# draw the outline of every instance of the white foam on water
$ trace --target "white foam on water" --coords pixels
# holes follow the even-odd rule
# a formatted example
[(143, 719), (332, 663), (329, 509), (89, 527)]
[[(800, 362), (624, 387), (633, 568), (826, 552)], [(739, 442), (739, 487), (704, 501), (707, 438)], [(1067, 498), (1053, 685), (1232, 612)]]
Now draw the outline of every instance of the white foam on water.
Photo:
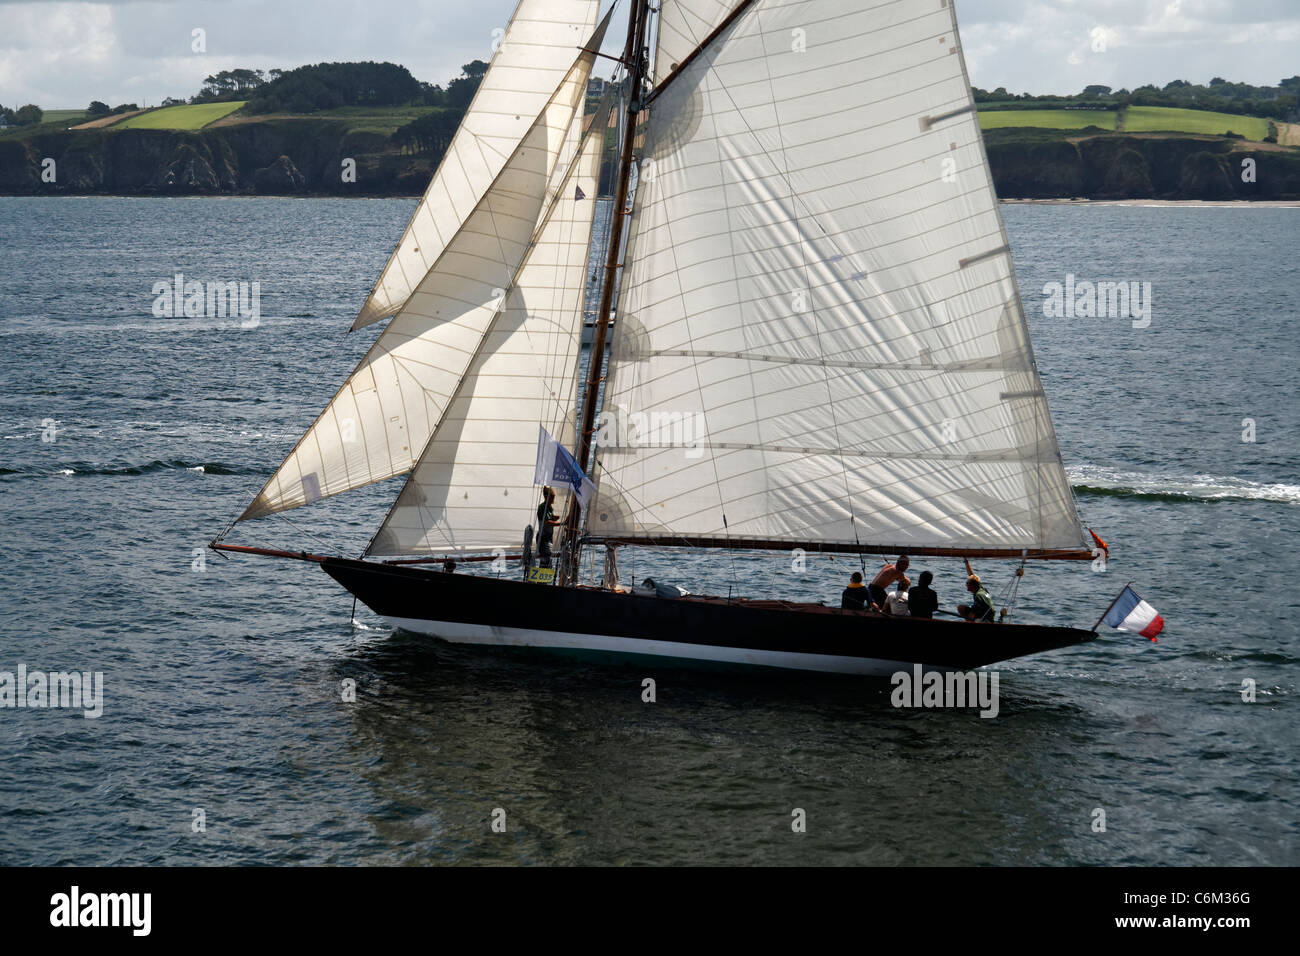
[(1281, 482), (1258, 482), (1230, 476), (1214, 476), (1202, 474), (1162, 476), (1136, 472), (1127, 472), (1085, 466), (1068, 471), (1071, 484), (1140, 495), (1164, 495), (1185, 497), (1190, 500), (1222, 500), (1237, 499), (1300, 503), (1300, 485)]

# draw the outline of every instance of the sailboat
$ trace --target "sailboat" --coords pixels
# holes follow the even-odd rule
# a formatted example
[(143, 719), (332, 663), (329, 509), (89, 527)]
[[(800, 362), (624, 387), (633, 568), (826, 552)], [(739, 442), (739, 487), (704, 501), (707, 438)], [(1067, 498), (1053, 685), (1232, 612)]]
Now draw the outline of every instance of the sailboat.
[[(628, 0), (628, 29), (609, 94), (592, 117), (583, 102), (613, 11), (598, 20), (599, 0), (521, 0), (458, 133), (352, 327), (388, 322), (351, 375), (232, 527), (404, 474), (403, 487), (360, 558), (278, 550), (213, 541), (214, 549), (312, 561), (394, 627), (448, 641), (868, 675), (913, 666), (964, 670), (1096, 639), (1092, 629), (899, 617), (768, 597), (674, 594), (619, 582), (618, 550), (629, 547), (718, 556), (733, 551), (881, 555), (1030, 560), (1090, 560), (1033, 351), (949, 0)], [(556, 436), (583, 482), (557, 486), (555, 564), (538, 560), (538, 434)], [(605, 260), (584, 388), (580, 390), (585, 288), (593, 255)], [(591, 248), (605, 150), (613, 151), (613, 216), (603, 248)]]

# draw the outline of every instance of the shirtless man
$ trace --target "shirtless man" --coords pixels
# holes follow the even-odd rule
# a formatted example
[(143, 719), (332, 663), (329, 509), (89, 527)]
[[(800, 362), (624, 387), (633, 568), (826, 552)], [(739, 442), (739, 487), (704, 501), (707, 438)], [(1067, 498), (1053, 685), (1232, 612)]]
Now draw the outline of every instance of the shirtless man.
[(909, 566), (909, 558), (905, 555), (900, 555), (896, 562), (884, 565), (880, 571), (870, 584), (868, 589), (871, 602), (878, 607), (883, 607), (887, 599), (887, 594), (886, 590), (889, 586), (906, 578), (905, 572)]

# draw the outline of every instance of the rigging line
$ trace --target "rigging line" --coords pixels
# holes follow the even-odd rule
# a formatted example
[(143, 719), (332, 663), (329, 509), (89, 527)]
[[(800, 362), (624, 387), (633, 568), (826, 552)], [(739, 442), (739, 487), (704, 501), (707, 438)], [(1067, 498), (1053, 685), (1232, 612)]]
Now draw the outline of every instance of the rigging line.
[[(767, 76), (773, 111), (777, 126), (783, 170), (778, 169), (786, 183), (792, 199), (796, 199), (794, 188), (789, 176), (789, 162), (784, 143), (784, 136), (780, 134), (781, 124), (780, 109), (767, 54), (766, 33), (762, 28), (762, 11), (756, 11), (755, 20), (764, 45), (764, 64)], [(856, 546), (861, 546), (846, 459), (839, 455), (845, 490), (845, 498), (848, 508)], [(838, 421), (828, 367), (823, 364), (823, 373), (836, 448), (842, 448), (838, 426)], [(823, 355), (821, 321), (820, 311), (815, 302), (810, 302), (813, 314), (817, 355)], [(799, 247), (805, 284), (811, 287), (812, 281), (808, 259), (807, 241), (799, 241)], [(736, 102), (719, 76), (718, 82), (734, 106)], [(751, 136), (763, 151), (771, 159), (765, 147), (751, 129)], [(866, 556), (859, 552), (862, 574), (866, 576)], [(802, 233), (796, 218), (796, 234)], [(814, 216), (813, 221), (825, 232)], [(741, 117), (748, 129), (748, 120)]]
[[(465, 384), (478, 370), (477, 366), (480, 359), (485, 359), (483, 351), (501, 316), (506, 309), (504, 297), (500, 306), (487, 323), (477, 349), (468, 362), (417, 459), (407, 474), (407, 482), (403, 485), (402, 492), (413, 482), (426, 452), (439, 433), (446, 419), (446, 414), (460, 395)], [(400, 493), (368, 544), (364, 553), (368, 553), (391, 519), (401, 501), (402, 494)], [(562, 189), (553, 196), (542, 217), (547, 223), (557, 208), (562, 197)], [(438, 530), (447, 541), (447, 532), (438, 527), (438, 523), (422, 520), (426, 534)], [(507, 297), (514, 286), (516, 278), (528, 264), (527, 255), (509, 284)], [(423, 504), (418, 507), (423, 520), (431, 515)], [(572, 178), (566, 174), (565, 184)]]
[(343, 554), (345, 550), (309, 531), (303, 529), (290, 520), (284, 511), (275, 512), (275, 515), (286, 522), (294, 530), (304, 535), (313, 540), (325, 550)]
[[(690, 326), (689, 310), (680, 278), (681, 270), (677, 257), (676, 245), (673, 240), (671, 225), (667, 215), (667, 203), (660, 203), (664, 216), (664, 225), (668, 236), (674, 271), (678, 277), (679, 298), (682, 306), (682, 318), (690, 350), (694, 352), (694, 341)], [(723, 526), (724, 534), (729, 544), (731, 539), (726, 514), (726, 505), (721, 486), (716, 457), (711, 448), (710, 458)], [(698, 363), (694, 362), (692, 364), (701, 411), (705, 418), (705, 433), (709, 431), (707, 416), (708, 409), (704, 396)], [(733, 584), (738, 582), (735, 567), (734, 549), (728, 547), (730, 566)], [(642, 182), (638, 174), (638, 193)], [(725, 185), (724, 187), (724, 207), (725, 205)]]
[[(487, 202), (487, 211), (493, 234), (497, 240), (499, 257), (498, 261), (508, 274), (512, 271), (506, 263), (509, 261), (504, 248), (504, 243), (497, 222), (497, 213), (491, 201), (491, 187), (484, 193), (484, 198)], [(549, 113), (551, 108), (561, 91), (570, 81), (571, 67), (562, 81), (560, 87), (543, 108), (540, 118), (541, 122), (541, 128), (546, 130), (548, 134), (553, 130)], [(569, 178), (568, 173), (561, 179), (555, 196), (550, 199), (549, 204), (544, 198), (543, 200), (540, 218), (543, 223), (543, 229), (546, 221), (555, 207), (556, 202)], [(519, 273), (515, 270), (513, 275), (508, 275), (502, 287), (508, 293)], [(555, 173), (553, 169), (543, 185), (543, 197), (545, 197)], [(525, 135), (520, 147), (529, 139), (538, 128), (536, 122)], [(530, 238), (529, 245), (531, 247), (541, 232), (535, 228), (534, 233)], [(581, 103), (575, 107), (574, 112), (575, 116), (581, 107)], [(566, 124), (565, 133), (565, 139), (567, 139), (568, 128)], [(581, 138), (578, 145), (579, 152), (581, 148)], [(588, 78), (591, 73), (588, 69)], [(571, 116), (569, 123), (573, 121)], [(505, 168), (509, 166), (508, 161)], [(576, 153), (574, 159), (576, 162)]]
[[(577, 206), (578, 200), (574, 200), (574, 213), (565, 224), (569, 233), (556, 244), (564, 248), (563, 259), (552, 267), (554, 271), (550, 289), (552, 316), (557, 312), (556, 301), (564, 292), (557, 281), (564, 270), (572, 266), (571, 252), (575, 235), (587, 224), (588, 240), (585, 245), (582, 275), (586, 275), (594, 233), (597, 195), (599, 191), (599, 175), (600, 159), (596, 163), (596, 186), (590, 199), (592, 205), (589, 216), (579, 216)], [(559, 185), (555, 201), (566, 201), (565, 192), (571, 182), (576, 188), (586, 172), (586, 152), (591, 136), (603, 135), (613, 101), (612, 89), (606, 92), (592, 115), (592, 124), (587, 133), (579, 136), (570, 167)], [(549, 378), (543, 378), (547, 383), (557, 378), (556, 371), (560, 367), (561, 353), (567, 351), (561, 334), (552, 333), (548, 337), (544, 367)], [(577, 352), (580, 359), (582, 331), (585, 323), (586, 285), (584, 281), (576, 308), (578, 319), (576, 334), (579, 341)], [(527, 339), (531, 345), (532, 337), (526, 317), (523, 327)], [(548, 383), (547, 390), (562, 409), (563, 404)], [(545, 415), (544, 398), (538, 415)]]
[[(678, 298), (682, 307), (682, 318), (690, 350), (694, 351), (694, 340), (690, 325), (689, 309), (680, 278), (681, 270), (677, 255), (677, 249), (672, 234), (672, 224), (668, 216), (668, 205), (666, 201), (659, 204), (664, 217), (663, 226), (668, 237), (668, 245), (672, 258), (674, 271), (678, 278)], [(710, 459), (725, 537), (729, 545), (731, 540), (728, 521), (726, 515), (726, 504), (721, 485), (715, 454), (711, 454)], [(698, 364), (693, 361), (692, 365), (701, 412), (705, 417), (705, 431), (708, 432), (707, 409)], [(644, 182), (638, 165), (637, 195), (633, 197), (633, 203), (639, 201), (640, 214), (636, 217), (640, 221), (650, 202), (640, 195)], [(734, 549), (728, 547), (729, 563), (733, 585), (738, 582), (735, 565)], [(626, 291), (630, 294), (631, 283), (627, 281), (629, 277), (624, 276), (620, 286), (620, 293)], [(724, 206), (726, 206), (724, 181)]]
[[(593, 462), (601, 469), (602, 481), (607, 480), (616, 486), (615, 490), (624, 497), (631, 499), (632, 503), (644, 512), (650, 511), (645, 503), (617, 480), (604, 465), (593, 450)], [(687, 547), (698, 550), (699, 546), (680, 533), (671, 531), (665, 537), (678, 539)], [(648, 525), (634, 515), (633, 522), (648, 536), (652, 536)], [(617, 533), (607, 537), (618, 538)]]
[[(837, 238), (829, 234), (816, 215), (795, 189), (789, 177), (788, 169), (783, 170), (773, 162), (776, 173), (784, 182), (794, 203), (803, 208), (808, 219), (822, 230), (824, 238), (837, 253), (844, 254)], [(739, 106), (726, 84), (716, 77), (716, 71), (715, 76), (718, 80), (718, 85), (731, 103), (736, 115), (741, 119), (752, 138), (759, 146), (761, 151), (771, 160), (771, 156), (751, 126), (745, 113)], [(852, 509), (852, 499), (848, 486), (847, 466), (845, 468), (846, 496), (849, 502), (851, 521), (854, 527), (855, 541), (858, 537), (855, 516)], [(831, 403), (833, 426), (838, 435), (838, 424), (833, 403)], [(806, 247), (802, 240), (800, 244), (801, 251), (804, 255), (805, 271), (807, 270)], [(818, 339), (820, 342), (820, 318), (818, 318)], [(770, 84), (771, 78), (769, 65), (768, 72)], [(826, 376), (829, 392), (829, 375)], [(1040, 438), (1036, 434), (1036, 442)], [(773, 96), (775, 110), (775, 96)]]

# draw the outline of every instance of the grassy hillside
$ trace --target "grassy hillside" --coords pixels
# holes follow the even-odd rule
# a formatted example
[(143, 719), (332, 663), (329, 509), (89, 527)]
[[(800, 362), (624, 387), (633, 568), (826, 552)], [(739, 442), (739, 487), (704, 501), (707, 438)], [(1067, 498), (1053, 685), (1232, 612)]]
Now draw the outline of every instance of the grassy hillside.
[(1165, 132), (1222, 135), (1230, 131), (1253, 141), (1262, 141), (1268, 132), (1268, 120), (1256, 117), (1179, 108), (1136, 106), (1114, 111), (1067, 109), (1022, 110), (981, 108), (979, 114), (981, 130), (1003, 128), (1038, 128), (1071, 130), (1094, 126), (1107, 130), (1120, 130), (1124, 132)]
[(66, 126), (75, 125), (86, 120), (86, 111), (82, 109), (50, 109), (43, 112), (42, 123), (62, 124)]
[(149, 111), (146, 109), (108, 115), (88, 120), (72, 128), (77, 130), (104, 129), (118, 126), (126, 120)]
[(1229, 131), (1245, 136), (1249, 140), (1261, 141), (1267, 134), (1268, 121), (1261, 118), (1222, 113), (1163, 107), (1134, 106), (1127, 109), (1124, 118), (1124, 128), (1125, 132), (1169, 131), (1221, 135)]
[(1092, 126), (1107, 130), (1116, 130), (1116, 112), (1099, 110), (1055, 109), (1051, 110), (1013, 110), (979, 111), (980, 129), (1015, 127), (1032, 127), (1056, 129), (1081, 129)]
[(244, 106), (244, 101), (201, 104), (172, 106), (146, 112), (128, 119), (117, 125), (117, 129), (146, 129), (199, 130)]
[[(422, 194), (442, 156), (438, 139), (394, 138), (394, 131), (421, 117), (451, 110), (447, 107), (350, 107), (305, 114), (247, 114), (236, 102), (161, 108), (104, 128), (68, 130), (66, 121), (0, 132), (0, 194), (283, 195), (377, 196)], [(1281, 123), (1278, 146), (1221, 136), (1229, 129), (1241, 135), (1263, 137), (1267, 126), (1262, 119), (1168, 108), (1134, 108), (1131, 123), (1151, 130), (1125, 129), (1124, 112), (1063, 109), (981, 111), (980, 116), (998, 195), (1023, 198), (1300, 199), (1300, 149), (1286, 145), (1295, 129)], [(1256, 182), (1241, 179), (1242, 161), (1248, 157), (1259, 164)], [(44, 159), (57, 159), (57, 183), (41, 179)], [(1197, 132), (1176, 131), (1177, 126), (1196, 127)]]

